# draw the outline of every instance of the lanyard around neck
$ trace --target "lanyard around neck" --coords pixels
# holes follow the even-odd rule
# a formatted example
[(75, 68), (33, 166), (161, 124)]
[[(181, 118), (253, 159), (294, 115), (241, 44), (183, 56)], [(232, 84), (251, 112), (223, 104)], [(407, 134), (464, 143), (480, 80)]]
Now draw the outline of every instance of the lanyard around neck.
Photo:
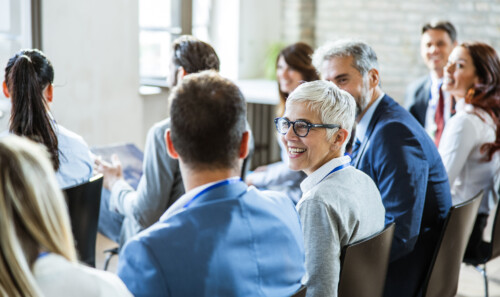
[(226, 185), (238, 183), (239, 182), (243, 180), (240, 178), (230, 178), (232, 179), (228, 179), (221, 181), (220, 181), (204, 189), (193, 197), (191, 200), (184, 205), (184, 208), (188, 208), (190, 204), (204, 194), (219, 187)]
[(44, 257), (48, 255), (50, 253), (45, 251), (44, 252), (40, 252), (37, 258), (39, 259)]
[(336, 167), (331, 171), (324, 177), (322, 178), (320, 182), (321, 182), (325, 179), (330, 175), (334, 173), (335, 172), (348, 167), (350, 166), (350, 163), (345, 163), (343, 164), (342, 164)]

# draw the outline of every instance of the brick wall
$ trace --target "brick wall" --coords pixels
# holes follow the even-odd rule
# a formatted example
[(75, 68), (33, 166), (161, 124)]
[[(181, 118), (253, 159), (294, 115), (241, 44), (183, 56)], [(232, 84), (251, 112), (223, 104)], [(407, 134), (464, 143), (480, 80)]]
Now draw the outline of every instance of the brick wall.
[(434, 19), (446, 19), (452, 22), (457, 28), (459, 41), (482, 41), (491, 44), (495, 49), (500, 50), (500, 1), (496, 0), (481, 1), (461, 0), (383, 0), (379, 1), (361, 0), (283, 0), (284, 13), (283, 18), (283, 40), (288, 43), (300, 40), (307, 42), (315, 46), (321, 45), (326, 41), (341, 38), (355, 38), (363, 40), (370, 44), (376, 51), (379, 59), (383, 90), (402, 103), (406, 86), (413, 80), (428, 73), (419, 53), (420, 31), (422, 24)]
[(314, 44), (315, 32), (315, 28), (316, 0), (282, 0), (283, 13), (282, 14), (282, 23), (283, 33), (282, 39), (287, 45), (298, 41), (302, 41), (312, 45)]

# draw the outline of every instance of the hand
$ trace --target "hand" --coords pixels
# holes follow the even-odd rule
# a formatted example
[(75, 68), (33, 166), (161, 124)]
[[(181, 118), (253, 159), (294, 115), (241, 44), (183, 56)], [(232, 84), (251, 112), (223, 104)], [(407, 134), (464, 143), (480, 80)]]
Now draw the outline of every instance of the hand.
[(101, 158), (97, 158), (94, 160), (95, 166), (94, 170), (98, 172), (103, 174), (103, 187), (111, 191), (112, 187), (118, 180), (123, 179), (123, 174), (121, 162), (116, 154), (111, 155), (111, 164), (105, 161), (101, 160)]

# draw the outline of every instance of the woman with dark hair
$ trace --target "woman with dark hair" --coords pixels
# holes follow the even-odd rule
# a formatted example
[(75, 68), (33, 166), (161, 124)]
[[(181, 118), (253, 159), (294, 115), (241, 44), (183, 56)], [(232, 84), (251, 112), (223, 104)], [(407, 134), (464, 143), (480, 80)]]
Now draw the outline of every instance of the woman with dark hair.
[[(303, 82), (318, 80), (319, 78), (316, 70), (312, 64), (311, 57), (314, 51), (310, 46), (302, 42), (297, 42), (281, 50), (276, 61), (276, 70), (280, 97), (280, 101), (277, 107), (277, 117), (282, 117), (284, 113), (286, 100), (290, 93)], [(280, 141), (278, 141), (281, 148), (281, 157), (282, 161), (265, 166), (258, 167), (255, 171), (246, 178), (246, 182), (251, 185), (261, 188), (266, 188), (285, 191), (292, 200), (296, 203), (301, 197), (300, 183), (306, 176), (303, 172), (290, 170), (287, 163), (288, 159), (286, 150)]]
[(314, 51), (310, 46), (302, 42), (298, 42), (283, 49), (279, 54), (276, 63), (279, 93), (280, 95), (280, 101), (277, 110), (277, 117), (283, 117), (286, 100), (289, 94), (302, 82), (307, 82), (316, 80), (320, 80), (318, 74), (312, 63), (311, 57)]
[(11, 98), (12, 106), (9, 127), (9, 132), (20, 136), (24, 136), (45, 145), (51, 155), (51, 159), (60, 187), (65, 188), (87, 181), (92, 175), (92, 161), (90, 152), (87, 145), (81, 137), (57, 124), (50, 112), (49, 106), (53, 99), (53, 89), (54, 71), (51, 63), (41, 51), (34, 49), (20, 51), (9, 60), (5, 69), (5, 79), (3, 83), (3, 91), (6, 98)]
[(453, 204), (458, 204), (471, 198), (482, 190), (484, 195), (476, 222), (466, 253), (466, 257), (474, 257), (479, 251), (483, 233), (490, 210), (498, 199), (498, 191), (500, 176), (500, 63), (498, 55), (492, 47), (484, 43), (464, 43), (456, 47), (450, 55), (448, 63), (445, 67), (443, 86), (446, 91), (453, 95), (457, 102), (456, 107), (457, 112), (446, 125), (440, 142), (439, 151), (449, 176)]

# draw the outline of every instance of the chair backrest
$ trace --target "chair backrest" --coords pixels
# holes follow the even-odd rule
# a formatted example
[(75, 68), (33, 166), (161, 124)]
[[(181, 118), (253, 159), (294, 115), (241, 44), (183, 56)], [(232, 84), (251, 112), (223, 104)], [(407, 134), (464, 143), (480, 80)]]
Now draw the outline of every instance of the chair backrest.
[(250, 169), (252, 159), (255, 149), (254, 139), (253, 134), (250, 139), (249, 150), (247, 157), (243, 160), (241, 171), (241, 179), (244, 181), (247, 173)]
[(303, 285), (302, 285), (297, 292), (292, 295), (291, 297), (305, 297), (306, 295), (307, 287)]
[(455, 296), (457, 291), (460, 268), (464, 253), (474, 225), (483, 192), (481, 192), (468, 201), (451, 207), (443, 227), (430, 267), (422, 288), (422, 296), (427, 297), (432, 297)]
[(390, 252), (395, 227), (395, 223), (391, 223), (380, 232), (368, 238), (358, 242), (350, 244), (344, 247), (341, 254), (341, 267), (338, 291), (338, 297), (349, 297), (353, 296), (360, 297), (381, 297), (383, 293)]
[(95, 253), (97, 232), (100, 203), (103, 180), (102, 173), (92, 178), (87, 182), (64, 190), (68, 207), (72, 230), (76, 244), (76, 248), (81, 261), (92, 267), (95, 267)]
[[(491, 255), (489, 259), (487, 260), (492, 259), (498, 257), (500, 254), (500, 205), (497, 205), (497, 207), (493, 224), (491, 239)], [(500, 187), (499, 189), (499, 196), (500, 194)]]

